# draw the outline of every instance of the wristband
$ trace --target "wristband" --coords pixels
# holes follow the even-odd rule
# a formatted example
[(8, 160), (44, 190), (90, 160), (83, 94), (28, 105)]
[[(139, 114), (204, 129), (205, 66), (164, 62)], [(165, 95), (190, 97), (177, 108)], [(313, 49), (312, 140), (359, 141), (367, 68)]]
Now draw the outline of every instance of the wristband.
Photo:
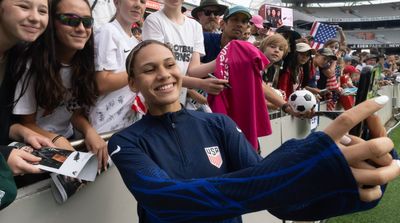
[(62, 135), (58, 135), (56, 136), (52, 139), (52, 143), (54, 143), (60, 138), (64, 136)]
[(286, 110), (290, 105), (288, 104), (290, 103), (286, 103), (281, 106), (281, 110), (286, 113), (287, 113)]

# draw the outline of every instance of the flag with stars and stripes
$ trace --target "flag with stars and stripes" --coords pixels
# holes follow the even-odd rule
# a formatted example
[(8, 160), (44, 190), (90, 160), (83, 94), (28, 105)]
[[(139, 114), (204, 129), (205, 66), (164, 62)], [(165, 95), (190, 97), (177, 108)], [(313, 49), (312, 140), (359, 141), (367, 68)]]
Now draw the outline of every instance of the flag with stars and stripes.
[(314, 37), (314, 40), (309, 44), (315, 49), (319, 49), (323, 47), (324, 43), (328, 40), (336, 37), (336, 33), (337, 27), (338, 26), (325, 24), (318, 22), (314, 22), (311, 29), (310, 34), (310, 35)]

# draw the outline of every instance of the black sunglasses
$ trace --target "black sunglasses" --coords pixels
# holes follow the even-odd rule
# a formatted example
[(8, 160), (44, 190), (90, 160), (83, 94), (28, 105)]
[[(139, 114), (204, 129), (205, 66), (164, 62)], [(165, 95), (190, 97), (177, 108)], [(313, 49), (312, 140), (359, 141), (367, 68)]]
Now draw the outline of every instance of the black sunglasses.
[(219, 14), (218, 11), (210, 10), (205, 10), (203, 11), (206, 16), (210, 16), (212, 14), (215, 16), (220, 16), (220, 12)]
[(63, 14), (56, 14), (56, 18), (60, 21), (61, 24), (69, 26), (76, 27), (78, 26), (82, 23), (85, 28), (92, 28), (94, 23), (94, 19), (92, 17), (88, 16), (82, 17), (75, 14), (67, 13)]

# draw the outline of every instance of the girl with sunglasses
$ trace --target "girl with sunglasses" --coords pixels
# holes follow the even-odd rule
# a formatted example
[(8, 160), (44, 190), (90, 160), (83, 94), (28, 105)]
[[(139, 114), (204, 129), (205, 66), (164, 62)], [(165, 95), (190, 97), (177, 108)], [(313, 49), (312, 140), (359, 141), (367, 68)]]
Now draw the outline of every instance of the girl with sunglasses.
[[(0, 145), (6, 145), (10, 143), (10, 140), (22, 141), (33, 146), (35, 148), (39, 148), (43, 146), (53, 146), (50, 140), (27, 128), (19, 124), (15, 123), (15, 119), (12, 115), (12, 108), (15, 102), (14, 96), (15, 88), (20, 76), (16, 75), (11, 66), (15, 59), (19, 54), (20, 45), (24, 44), (28, 44), (36, 40), (44, 31), (48, 23), (48, 0), (28, 0), (24, 1), (6, 0), (0, 0), (0, 121), (1, 125), (0, 132)], [(17, 192), (13, 176), (28, 173), (40, 173), (41, 171), (31, 164), (40, 161), (40, 158), (36, 157), (25, 151), (9, 146), (0, 146), (0, 209), (4, 208), (14, 200)]]
[(140, 118), (140, 113), (134, 111), (131, 107), (135, 100), (140, 101), (139, 97), (129, 90), (126, 71), (124, 66), (126, 58), (129, 53), (139, 42), (132, 33), (131, 28), (133, 23), (141, 21), (145, 10), (145, 0), (115, 0), (116, 13), (112, 21), (104, 25), (96, 32), (95, 41), (95, 52), (96, 56), (95, 65), (96, 72), (95, 76), (100, 96), (95, 105), (91, 107), (89, 114), (90, 121), (94, 128), (101, 133), (124, 128)]
[(13, 110), (14, 114), (18, 115), (22, 124), (47, 137), (58, 147), (73, 150), (68, 139), (74, 136), (73, 127), (83, 134), (87, 149), (97, 155), (99, 163), (99, 168), (106, 165), (108, 157), (106, 150), (106, 143), (100, 137), (84, 115), (84, 108), (94, 105), (98, 93), (94, 75), (94, 43), (92, 32), (93, 20), (88, 0), (52, 0), (50, 6), (50, 21), (45, 33), (38, 41), (24, 51), (24, 56), (19, 63), (28, 65), (16, 67), (17, 73), (26, 75), (19, 83), (18, 88), (25, 89), (20, 96), (17, 92), (16, 96), (21, 97)]

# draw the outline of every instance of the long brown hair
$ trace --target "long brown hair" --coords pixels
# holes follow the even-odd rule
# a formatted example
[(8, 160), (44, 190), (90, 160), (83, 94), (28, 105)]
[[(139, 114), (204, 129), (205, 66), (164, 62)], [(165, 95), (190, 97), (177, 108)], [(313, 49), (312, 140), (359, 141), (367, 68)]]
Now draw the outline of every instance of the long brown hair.
[[(49, 24), (44, 34), (24, 52), (25, 56), (22, 64), (25, 64), (31, 60), (31, 64), (28, 70), (27, 75), (23, 84), (23, 90), (29, 84), (32, 77), (36, 78), (35, 87), (35, 93), (37, 105), (48, 111), (52, 111), (64, 101), (65, 94), (67, 90), (64, 86), (60, 75), (61, 63), (56, 58), (56, 39), (54, 23), (58, 5), (62, 0), (51, 0), (49, 7)], [(80, 105), (84, 105), (93, 106), (98, 95), (97, 85), (95, 79), (94, 46), (93, 33), (82, 50), (78, 50), (70, 63), (72, 72), (71, 79), (71, 87), (72, 95)], [(18, 71), (19, 75), (25, 72), (26, 67), (19, 67)], [(91, 8), (87, 0), (82, 0), (87, 4), (89, 9)]]

